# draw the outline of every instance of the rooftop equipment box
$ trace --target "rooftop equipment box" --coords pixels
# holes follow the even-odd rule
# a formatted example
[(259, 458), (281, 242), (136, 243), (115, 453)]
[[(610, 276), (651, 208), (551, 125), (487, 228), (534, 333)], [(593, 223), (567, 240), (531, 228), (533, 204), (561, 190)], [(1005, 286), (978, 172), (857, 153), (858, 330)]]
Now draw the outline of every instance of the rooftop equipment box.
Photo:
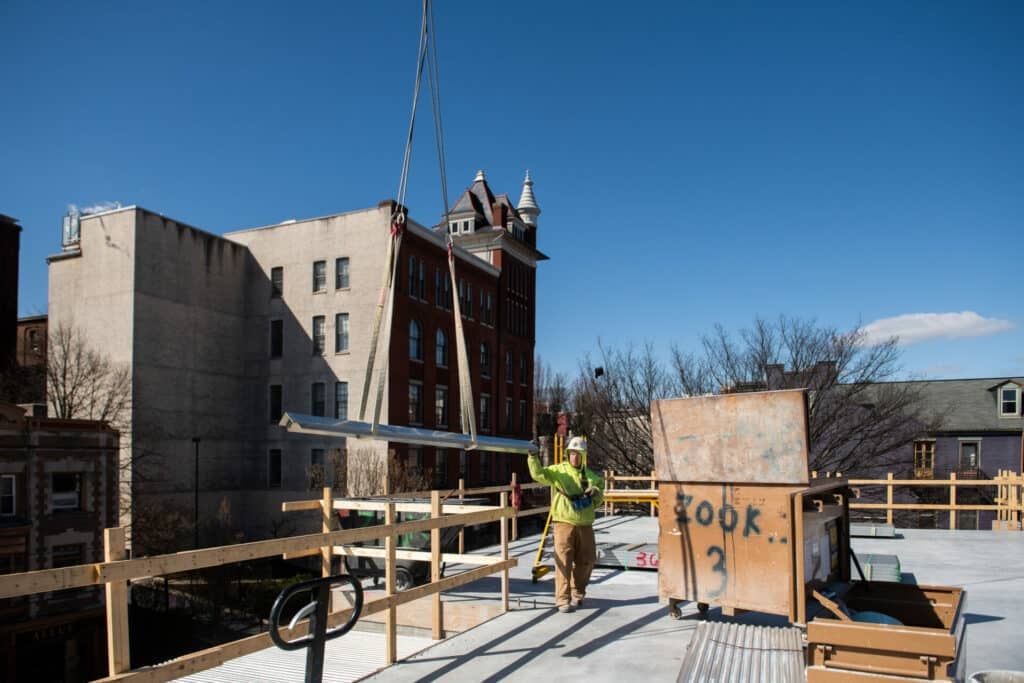
[[(961, 589), (850, 581), (849, 500), (851, 492), (845, 480), (825, 478), (809, 483), (807, 398), (804, 390), (791, 390), (652, 401), (652, 427), (655, 464), (659, 479), (659, 595), (671, 605), (683, 600), (785, 616), (795, 625), (808, 628), (808, 681), (844, 680), (864, 674), (939, 680), (957, 670), (957, 660), (962, 663), (963, 597)], [(902, 621), (903, 626), (856, 622), (833, 614), (815, 598), (815, 590), (839, 612), (843, 603), (853, 610), (882, 612)]]

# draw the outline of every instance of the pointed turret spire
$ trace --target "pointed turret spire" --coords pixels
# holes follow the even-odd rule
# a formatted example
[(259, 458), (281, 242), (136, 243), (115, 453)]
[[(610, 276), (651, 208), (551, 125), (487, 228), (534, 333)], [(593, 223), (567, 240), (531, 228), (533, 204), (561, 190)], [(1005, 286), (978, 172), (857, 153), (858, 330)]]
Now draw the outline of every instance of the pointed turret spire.
[(528, 168), (526, 172), (521, 195), (517, 209), (522, 216), (525, 223), (536, 228), (537, 222), (537, 218), (542, 211), (537, 204), (533, 192), (533, 183)]
[(475, 179), (474, 177), (474, 182), (485, 181), (486, 181), (485, 175), (483, 170), (479, 169), (477, 172)]

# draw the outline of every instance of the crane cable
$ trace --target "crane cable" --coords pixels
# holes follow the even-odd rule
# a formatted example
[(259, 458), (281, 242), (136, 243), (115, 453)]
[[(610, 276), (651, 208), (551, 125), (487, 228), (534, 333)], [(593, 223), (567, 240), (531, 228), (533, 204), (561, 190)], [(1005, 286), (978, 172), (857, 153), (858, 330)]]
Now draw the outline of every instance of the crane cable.
[[(391, 232), (380, 294), (375, 312), (369, 356), (360, 409), (360, 420), (365, 421), (368, 394), (380, 338), (384, 361), (378, 372), (377, 391), (371, 432), (377, 432), (386, 384), (389, 348), (393, 316), (394, 292), (399, 264), (400, 247), (407, 217), (405, 203), (416, 113), (424, 68), (427, 69), (441, 186), (443, 213), (442, 225), (447, 237), (447, 252), (453, 302), (458, 370), (461, 420), (463, 432), (469, 434), (472, 442), (467, 450), (476, 448), (477, 441), (471, 380), (459, 297), (454, 296), (457, 286), (455, 270), (454, 245), (449, 224), (449, 209), (441, 105), (435, 25), (430, 0), (424, 0), (412, 110), (400, 178), (396, 205), (391, 216)], [(385, 331), (381, 338), (382, 326)]]
[[(391, 229), (379, 298), (375, 309), (366, 374), (363, 384), (360, 406), (360, 421), (364, 421), (379, 343), (384, 361), (378, 372), (377, 393), (373, 421), (372, 432), (377, 433), (387, 373), (387, 359), (390, 347), (391, 317), (393, 306), (393, 291), (397, 276), (401, 242), (407, 214), (404, 204), (406, 197), (416, 114), (423, 72), (428, 54), (428, 16), (425, 5), (421, 28), (411, 114), (398, 187), (396, 204), (390, 217)], [(386, 313), (387, 325), (383, 325)], [(381, 331), (383, 326), (384, 333), (382, 338)]]

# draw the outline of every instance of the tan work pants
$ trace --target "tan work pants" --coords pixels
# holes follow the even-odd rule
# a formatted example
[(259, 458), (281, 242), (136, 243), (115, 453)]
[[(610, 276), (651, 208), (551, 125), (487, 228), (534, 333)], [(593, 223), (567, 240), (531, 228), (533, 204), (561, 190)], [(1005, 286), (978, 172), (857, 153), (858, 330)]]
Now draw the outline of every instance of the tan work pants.
[(563, 522), (554, 522), (555, 586), (555, 601), (556, 607), (570, 604), (570, 599), (578, 600), (584, 597), (596, 559), (596, 548), (593, 527), (589, 525), (579, 526)]

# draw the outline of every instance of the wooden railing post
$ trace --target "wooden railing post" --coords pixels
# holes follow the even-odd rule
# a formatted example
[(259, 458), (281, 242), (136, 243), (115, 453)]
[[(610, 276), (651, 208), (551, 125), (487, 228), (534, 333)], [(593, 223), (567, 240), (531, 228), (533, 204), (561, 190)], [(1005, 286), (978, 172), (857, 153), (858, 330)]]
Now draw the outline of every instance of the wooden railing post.
[[(458, 550), (459, 554), (464, 554), (464, 530), (460, 528), (458, 535)], [(465, 480), (461, 477), (458, 481), (459, 500), (464, 500), (465, 496)]]
[[(322, 511), (322, 532), (327, 533), (333, 530), (333, 499), (331, 487), (324, 487), (322, 493), (321, 505)], [(325, 577), (332, 575), (332, 567), (333, 547), (330, 545), (321, 546), (321, 566), (322, 576)]]
[(894, 502), (894, 491), (892, 482), (894, 478), (893, 472), (887, 472), (887, 503), (886, 518), (887, 524), (893, 524), (893, 510), (892, 506)]
[[(656, 471), (652, 470), (651, 473), (651, 480), (650, 489), (654, 491), (657, 487), (656, 478)], [(650, 516), (653, 517), (655, 516), (655, 503), (652, 501), (650, 504)]]
[[(437, 583), (441, 578), (441, 556), (442, 552), (441, 541), (441, 528), (431, 529), (431, 581)], [(433, 606), (432, 639), (437, 640), (444, 638), (442, 593), (439, 591), (432, 596)], [(432, 490), (431, 495), (431, 517), (436, 519), (442, 517), (442, 507), (439, 490)]]
[[(126, 580), (116, 580), (105, 584), (108, 663), (108, 675), (112, 676), (130, 671), (130, 652), (128, 610), (128, 589)], [(104, 562), (111, 562), (126, 559), (125, 531), (123, 527), (104, 529)]]
[[(518, 540), (518, 510), (516, 510), (516, 514), (511, 518), (512, 534), (511, 538), (514, 541)], [(514, 490), (517, 485), (517, 473), (513, 471), (512, 476), (511, 485)], [(522, 496), (520, 492), (520, 505), (522, 505)]]
[[(385, 537), (385, 591), (387, 596), (395, 595), (396, 567), (396, 549), (397, 537), (392, 533)], [(386, 643), (386, 664), (391, 666), (397, 659), (397, 607), (393, 604), (387, 608), (385, 619)], [(385, 525), (392, 525), (396, 523), (396, 512), (395, 503), (387, 503), (385, 507)]]
[[(508, 521), (506, 517), (501, 517), (499, 521), (500, 525), (500, 533), (501, 555), (502, 560), (509, 560), (508, 531)], [(509, 609), (509, 570), (507, 567), (502, 571), (501, 578), (502, 602), (502, 611), (506, 613)], [(509, 507), (509, 495), (506, 491), (500, 494), (500, 507), (502, 511), (507, 511)]]
[(954, 531), (957, 527), (956, 521), (957, 513), (956, 507), (957, 501), (956, 483), (957, 475), (953, 471), (950, 475), (951, 484), (950, 485), (950, 511), (949, 528)]

